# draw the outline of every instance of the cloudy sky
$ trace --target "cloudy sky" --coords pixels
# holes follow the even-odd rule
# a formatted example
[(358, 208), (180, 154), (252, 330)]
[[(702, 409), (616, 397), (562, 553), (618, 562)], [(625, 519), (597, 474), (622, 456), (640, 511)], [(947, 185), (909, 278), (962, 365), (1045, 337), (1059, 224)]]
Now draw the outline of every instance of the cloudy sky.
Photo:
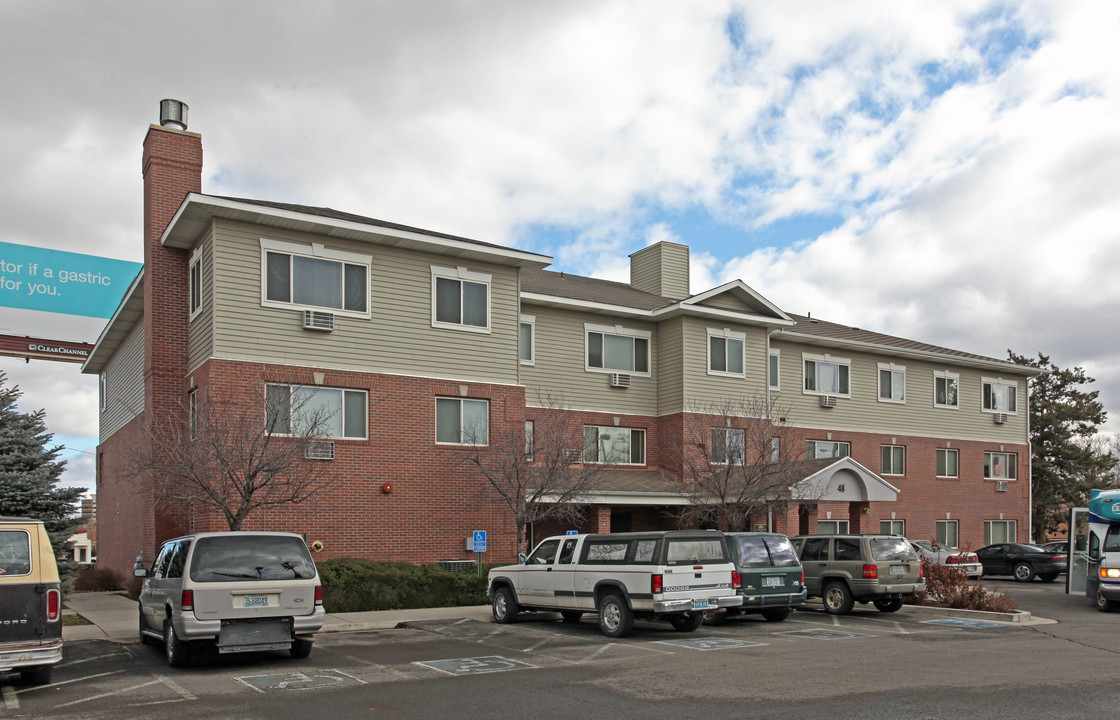
[[(691, 246), (693, 292), (739, 277), (783, 309), (990, 356), (1047, 353), (1061, 366), (1083, 366), (1113, 414), (1107, 430), (1120, 430), (1120, 68), (1120, 2), (1031, 2), (538, 2), (125, 2), (5, 0), (0, 7), (0, 241), (139, 261), (141, 257), (141, 141), (164, 96), (188, 102), (190, 129), (204, 136), (204, 192), (324, 206), (553, 255), (557, 270), (627, 281), (628, 254), (658, 239)], [(65, 481), (93, 487), (97, 382), (73, 365), (0, 358), (0, 369), (23, 388), (25, 409), (43, 408), (70, 464)], [(100, 324), (58, 317), (24, 332), (62, 339), (94, 339)], [(17, 327), (18, 315), (0, 307), (0, 327)]]

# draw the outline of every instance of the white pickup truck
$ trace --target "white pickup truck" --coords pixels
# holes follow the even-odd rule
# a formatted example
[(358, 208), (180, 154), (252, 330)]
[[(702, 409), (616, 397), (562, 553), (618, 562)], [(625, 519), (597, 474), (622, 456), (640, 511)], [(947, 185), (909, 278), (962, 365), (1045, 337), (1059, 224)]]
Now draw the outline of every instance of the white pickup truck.
[(705, 610), (741, 606), (744, 597), (736, 593), (742, 582), (729, 556), (724, 534), (713, 531), (693, 530), (552, 536), (540, 542), (522, 563), (490, 569), (488, 593), (496, 623), (512, 623), (520, 611), (559, 611), (566, 621), (575, 622), (586, 612), (597, 612), (601, 632), (610, 637), (628, 636), (635, 620), (667, 620), (679, 631), (693, 631), (702, 624)]

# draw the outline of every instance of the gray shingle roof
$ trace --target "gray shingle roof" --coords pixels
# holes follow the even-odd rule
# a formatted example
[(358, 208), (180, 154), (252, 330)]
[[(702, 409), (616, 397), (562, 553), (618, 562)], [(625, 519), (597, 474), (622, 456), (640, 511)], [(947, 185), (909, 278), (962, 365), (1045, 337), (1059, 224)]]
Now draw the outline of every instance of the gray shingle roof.
[(674, 300), (638, 290), (625, 283), (616, 282), (552, 271), (542, 270), (525, 276), (522, 280), (521, 287), (523, 292), (645, 310), (653, 310), (672, 304)]

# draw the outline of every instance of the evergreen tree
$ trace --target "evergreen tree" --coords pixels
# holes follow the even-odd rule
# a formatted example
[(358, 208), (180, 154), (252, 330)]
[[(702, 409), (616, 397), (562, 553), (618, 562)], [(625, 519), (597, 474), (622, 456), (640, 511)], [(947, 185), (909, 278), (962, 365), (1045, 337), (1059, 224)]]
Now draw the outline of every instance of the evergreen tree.
[(17, 402), (23, 393), (18, 386), (7, 387), (6, 373), (0, 372), (0, 516), (26, 517), (44, 521), (56, 553), (63, 548), (77, 520), (75, 504), (84, 491), (80, 488), (60, 488), (56, 487), (66, 462), (57, 458), (63, 447), (59, 445), (50, 447), (53, 435), (47, 431), (44, 422), (45, 410), (28, 413), (18, 411)]
[(1032, 451), (1032, 470), (1033, 492), (1032, 522), (1034, 539), (1041, 542), (1049, 532), (1068, 520), (1070, 506), (1085, 506), (1088, 501), (1088, 490), (1100, 486), (1102, 479), (1116, 467), (1116, 460), (1097, 439), (1098, 428), (1107, 420), (1107, 413), (1098, 397), (1099, 391), (1083, 389), (1096, 380), (1086, 375), (1082, 368), (1062, 369), (1051, 362), (1049, 357), (1040, 353), (1035, 360), (1009, 351), (1009, 358), (1012, 362), (1041, 369), (1043, 373), (1031, 380), (1029, 416)]

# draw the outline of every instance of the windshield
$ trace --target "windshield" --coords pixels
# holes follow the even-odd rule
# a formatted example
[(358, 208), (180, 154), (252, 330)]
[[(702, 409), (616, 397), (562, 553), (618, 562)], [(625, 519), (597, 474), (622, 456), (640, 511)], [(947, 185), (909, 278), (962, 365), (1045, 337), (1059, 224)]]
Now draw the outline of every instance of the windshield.
[(723, 562), (727, 562), (727, 558), (724, 545), (719, 537), (712, 538), (682, 539), (674, 539), (669, 541), (667, 551), (667, 565)]
[(1103, 551), (1108, 552), (1115, 552), (1120, 551), (1120, 526), (1115, 525), (1108, 527), (1108, 533), (1103, 546)]
[(800, 565), (789, 539), (781, 536), (741, 536), (736, 539), (738, 550), (740, 567), (748, 568), (767, 567), (792, 567)]
[(874, 559), (878, 561), (914, 561), (918, 559), (912, 547), (906, 539), (901, 537), (886, 537), (884, 538), (872, 538), (870, 542), (871, 552)]
[(290, 579), (313, 579), (317, 571), (304, 543), (298, 537), (244, 534), (238, 535), (204, 537), (197, 539), (190, 569), (190, 578), (196, 582), (271, 581)]

